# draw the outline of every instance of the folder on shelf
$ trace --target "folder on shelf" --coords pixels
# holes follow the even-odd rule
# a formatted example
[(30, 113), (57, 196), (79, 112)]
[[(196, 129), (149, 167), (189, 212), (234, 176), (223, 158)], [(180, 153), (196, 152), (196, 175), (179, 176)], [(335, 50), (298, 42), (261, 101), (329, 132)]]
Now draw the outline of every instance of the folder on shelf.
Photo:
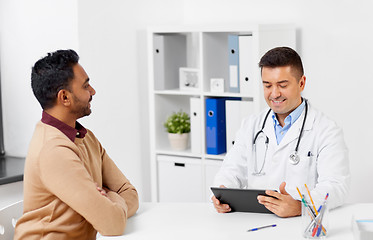
[(225, 119), (225, 103), (224, 98), (219, 98), (217, 99), (211, 98), (206, 99), (206, 150), (207, 154), (212, 154), (217, 155), (226, 152), (226, 142)]
[(200, 98), (190, 98), (190, 113), (191, 133), (191, 151), (192, 153), (201, 154), (202, 150), (202, 139), (201, 135), (202, 129), (201, 123), (202, 125), (202, 118)]
[(239, 41), (239, 85), (240, 93), (244, 95), (249, 96), (253, 94), (254, 88), (254, 75), (253, 75), (255, 72), (253, 68), (256, 67), (254, 60), (253, 39), (254, 38), (250, 35), (242, 35), (238, 37)]
[(186, 37), (181, 35), (174, 34), (170, 35), (165, 35), (153, 34), (153, 57), (154, 65), (153, 63), (154, 71), (154, 90), (162, 90), (175, 89), (179, 88), (179, 68), (186, 66)]
[(153, 53), (154, 59), (153, 57), (154, 65), (154, 88), (157, 90), (165, 89), (166, 88), (165, 83), (165, 72), (164, 74), (165, 66), (164, 54), (165, 56), (164, 49), (164, 36), (162, 35), (154, 35), (153, 39), (153, 43), (154, 49)]
[(254, 113), (254, 103), (251, 101), (237, 101), (227, 100), (226, 103), (226, 145), (227, 152), (233, 146), (235, 139), (236, 134), (239, 129), (241, 125), (242, 120), (246, 117)]
[(229, 88), (229, 92), (234, 92), (239, 93), (240, 91), (239, 78), (239, 36), (237, 35), (228, 35), (228, 40), (229, 60), (228, 58), (229, 64), (229, 85), (228, 83)]
[(211, 154), (216, 155), (221, 154), (226, 152), (226, 124), (225, 105), (225, 101), (228, 100), (241, 99), (239, 98), (207, 98), (206, 101), (206, 150), (207, 154)]

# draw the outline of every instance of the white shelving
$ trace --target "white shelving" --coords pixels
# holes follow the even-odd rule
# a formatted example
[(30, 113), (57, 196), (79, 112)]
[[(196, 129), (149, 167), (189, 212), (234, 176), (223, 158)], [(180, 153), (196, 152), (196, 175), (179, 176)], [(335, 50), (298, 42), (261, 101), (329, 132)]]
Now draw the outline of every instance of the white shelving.
[[(206, 154), (206, 145), (205, 134), (206, 130), (205, 99), (215, 97), (239, 97), (246, 101), (252, 101), (254, 105), (254, 113), (258, 112), (266, 106), (262, 94), (262, 87), (259, 68), (257, 64), (263, 54), (273, 47), (282, 46), (288, 46), (295, 49), (296, 37), (294, 25), (268, 25), (252, 24), (254, 25), (234, 26), (166, 26), (149, 28), (148, 33), (149, 98), (150, 102), (150, 144), (152, 201), (186, 201), (186, 199), (174, 198), (186, 192), (185, 188), (191, 187), (187, 192), (191, 199), (198, 201), (207, 201), (209, 195), (208, 188), (216, 171), (221, 164), (225, 154), (216, 155)], [(190, 148), (184, 151), (173, 151), (169, 145), (167, 133), (162, 125), (171, 113), (182, 110), (190, 114), (190, 101), (191, 97), (200, 99), (201, 111), (200, 121), (202, 129), (200, 138), (202, 153), (193, 153)], [(252, 59), (254, 64), (250, 68), (255, 79), (251, 79), (253, 90), (248, 94), (235, 93), (229, 92), (228, 83), (229, 74), (228, 47), (228, 38), (230, 34), (239, 35), (251, 35), (253, 42), (253, 54)], [(198, 87), (185, 90), (179, 90), (179, 71), (180, 67), (197, 69), (199, 73), (199, 83)], [(210, 92), (210, 78), (224, 78), (225, 91), (221, 93)], [(184, 166), (193, 166), (190, 171)], [(190, 181), (191, 185), (183, 184)], [(175, 164), (170, 164), (173, 160)]]

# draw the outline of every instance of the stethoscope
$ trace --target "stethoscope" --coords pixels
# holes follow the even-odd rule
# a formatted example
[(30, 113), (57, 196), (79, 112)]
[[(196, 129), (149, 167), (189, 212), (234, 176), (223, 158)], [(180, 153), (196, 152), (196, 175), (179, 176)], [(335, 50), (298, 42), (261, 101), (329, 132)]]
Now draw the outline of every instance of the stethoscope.
[[(264, 166), (266, 158), (268, 147), (269, 142), (269, 138), (265, 135), (263, 131), (266, 122), (269, 115), (272, 110), (270, 108), (264, 119), (261, 130), (258, 131), (255, 136), (253, 141), (254, 159), (254, 171), (252, 174), (256, 176), (261, 176), (266, 174), (263, 171)], [(304, 99), (305, 101), (305, 116), (304, 116), (302, 125), (301, 130), (299, 134), (298, 140), (294, 152), (290, 154), (289, 159), (289, 161), (292, 165), (296, 165), (300, 162), (300, 158), (298, 154), (298, 149), (299, 145), (302, 135), (307, 116), (308, 110), (308, 104), (306, 99)], [(256, 150), (256, 142), (260, 134), (264, 134), (265, 137), (265, 150), (264, 159), (261, 167), (259, 171), (258, 172), (258, 168), (257, 163), (258, 165)]]

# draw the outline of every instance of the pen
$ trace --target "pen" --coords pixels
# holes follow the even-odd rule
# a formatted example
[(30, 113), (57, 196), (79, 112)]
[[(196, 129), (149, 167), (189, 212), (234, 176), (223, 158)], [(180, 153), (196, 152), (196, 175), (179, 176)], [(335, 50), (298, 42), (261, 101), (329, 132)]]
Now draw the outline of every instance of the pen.
[(308, 193), (312, 204), (315, 211), (316, 215), (318, 215), (318, 211), (317, 211), (313, 200), (309, 190), (306, 184), (305, 185), (306, 189)]
[(309, 204), (305, 201), (305, 198), (303, 194), (302, 195), (302, 201), (304, 205), (307, 209), (309, 214), (313, 221), (316, 217), (316, 214)]
[(296, 187), (297, 190), (301, 198), (302, 198), (302, 195), (298, 187)]
[(246, 231), (250, 232), (255, 231), (266, 228), (272, 227), (276, 227), (278, 225), (275, 224), (271, 224), (273, 225), (268, 225), (256, 228), (253, 228)]
[[(301, 198), (301, 202), (303, 203), (305, 207), (309, 209), (309, 213), (312, 219), (314, 219), (316, 216), (312, 209), (306, 202), (304, 197), (301, 193), (298, 187), (296, 187), (297, 190)], [(312, 217), (311, 215), (312, 213)]]
[(312, 237), (315, 237), (315, 235), (318, 237), (320, 233), (322, 225), (321, 224), (325, 208), (325, 207), (320, 211), (319, 212), (319, 213), (315, 220), (315, 222), (316, 226), (314, 228), (312, 232)]
[[(318, 210), (321, 215), (319, 222), (319, 224), (321, 224), (323, 215), (324, 214), (326, 202), (329, 196), (329, 193), (327, 193), (323, 203), (324, 204), (320, 205), (319, 210)], [(324, 231), (324, 227), (321, 225), (319, 225), (316, 235), (318, 238), (322, 229), (324, 233), (325, 234), (327, 233)]]
[[(330, 193), (327, 193), (326, 197), (325, 197), (324, 201), (325, 203), (328, 198), (329, 194)], [(322, 208), (322, 206), (325, 204), (320, 205), (320, 206), (318, 210), (319, 213), (320, 211)]]

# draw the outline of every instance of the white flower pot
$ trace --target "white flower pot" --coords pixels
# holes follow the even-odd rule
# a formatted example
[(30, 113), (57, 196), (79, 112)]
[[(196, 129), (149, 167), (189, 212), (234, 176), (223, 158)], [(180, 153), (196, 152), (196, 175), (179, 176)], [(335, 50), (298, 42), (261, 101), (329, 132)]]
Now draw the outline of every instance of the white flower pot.
[(168, 137), (170, 142), (171, 147), (173, 150), (177, 150), (179, 151), (187, 149), (188, 145), (188, 143), (189, 133), (177, 134), (172, 133), (168, 133)]

